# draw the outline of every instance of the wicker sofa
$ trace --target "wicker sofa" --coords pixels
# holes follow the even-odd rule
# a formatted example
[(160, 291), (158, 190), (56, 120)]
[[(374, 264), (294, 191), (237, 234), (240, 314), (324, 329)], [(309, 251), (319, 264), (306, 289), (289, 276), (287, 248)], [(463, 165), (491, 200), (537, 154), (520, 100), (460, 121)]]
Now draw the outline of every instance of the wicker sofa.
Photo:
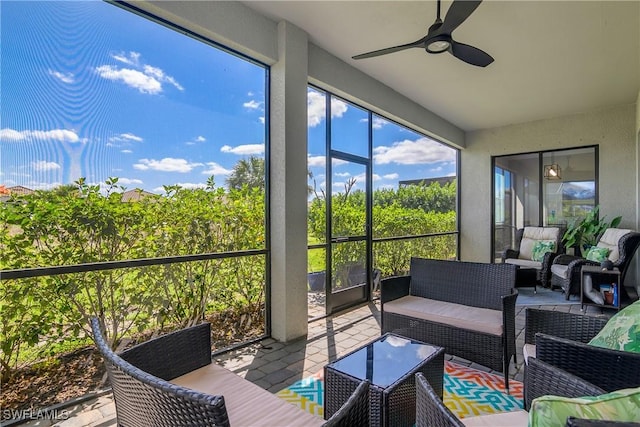
[(392, 332), (445, 348), (446, 353), (464, 358), (504, 373), (505, 387), (508, 391), (508, 375), (511, 358), (515, 356), (515, 305), (517, 294), (515, 288), (516, 266), (508, 264), (491, 264), (411, 258), (410, 275), (385, 278), (381, 283), (382, 333)]
[(607, 318), (590, 316), (581, 314), (547, 310), (527, 308), (525, 314), (525, 343), (522, 354), (532, 356), (572, 374), (584, 379), (608, 392), (621, 389), (640, 386), (640, 353), (607, 349), (586, 344), (607, 324)]
[(145, 342), (125, 351), (120, 355), (115, 354), (106, 343), (98, 320), (94, 317), (92, 324), (96, 345), (103, 356), (112, 387), (115, 402), (118, 425), (130, 427), (143, 426), (157, 427), (202, 426), (323, 426), (328, 427), (369, 426), (369, 381), (361, 382), (345, 404), (327, 421), (306, 412), (211, 361), (210, 324), (205, 323), (168, 334)]
[[(528, 426), (528, 414), (524, 410), (458, 419), (444, 404), (437, 394), (423, 376), (416, 374), (416, 427), (465, 427)], [(532, 358), (525, 370), (524, 383), (525, 410), (529, 410), (533, 399), (545, 395), (554, 395), (568, 397), (597, 396), (603, 394), (603, 390), (585, 380), (565, 372), (557, 368)]]

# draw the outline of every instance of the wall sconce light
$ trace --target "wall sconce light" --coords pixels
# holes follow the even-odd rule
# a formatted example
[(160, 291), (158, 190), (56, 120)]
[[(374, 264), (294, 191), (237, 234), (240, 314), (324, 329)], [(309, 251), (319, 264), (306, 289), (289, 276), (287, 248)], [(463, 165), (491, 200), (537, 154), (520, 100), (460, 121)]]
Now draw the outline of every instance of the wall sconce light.
[(545, 165), (544, 168), (544, 177), (549, 180), (560, 180), (561, 178), (561, 169), (559, 165), (557, 164), (553, 164), (549, 165)]

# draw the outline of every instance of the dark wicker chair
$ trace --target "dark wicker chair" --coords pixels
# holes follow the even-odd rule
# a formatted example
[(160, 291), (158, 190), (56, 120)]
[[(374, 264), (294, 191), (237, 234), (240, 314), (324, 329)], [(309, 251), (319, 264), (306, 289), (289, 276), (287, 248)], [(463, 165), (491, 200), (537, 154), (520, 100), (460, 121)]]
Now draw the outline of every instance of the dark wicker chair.
[[(129, 427), (144, 426), (162, 427), (197, 426), (229, 426), (230, 423), (223, 396), (206, 394), (170, 383), (170, 380), (212, 363), (211, 355), (210, 324), (205, 323), (168, 334), (145, 342), (125, 351), (120, 355), (115, 354), (105, 341), (98, 318), (92, 318), (91, 323), (96, 345), (103, 357), (111, 383), (115, 402), (118, 425)], [(318, 425), (336, 427), (359, 426), (367, 426), (369, 418), (368, 390), (369, 381), (361, 382), (353, 394), (341, 408), (330, 419), (323, 423), (323, 419), (318, 419)], [(260, 420), (259, 412), (255, 419)]]
[[(579, 256), (575, 256), (563, 254), (555, 257), (551, 266), (551, 287), (561, 287), (567, 300), (573, 295), (580, 295), (581, 277), (580, 277), (582, 265), (600, 265), (600, 263), (588, 260)], [(630, 262), (640, 243), (640, 233), (629, 230), (623, 230), (628, 232), (620, 237), (617, 243), (619, 257), (613, 261), (613, 266), (620, 270), (620, 283), (623, 285)], [(617, 229), (607, 229), (600, 239), (606, 239), (606, 234), (609, 230), (613, 230), (617, 231)], [(597, 246), (604, 246), (604, 242), (599, 241)], [(606, 247), (611, 247), (611, 242), (607, 242)]]
[[(411, 258), (410, 276), (400, 276), (383, 279), (381, 285), (382, 323), (381, 327), (382, 333), (398, 331), (402, 335), (444, 348), (446, 353), (464, 358), (504, 373), (505, 387), (508, 391), (508, 375), (511, 358), (515, 356), (515, 305), (517, 294), (515, 288), (516, 266), (505, 264), (495, 264)], [(385, 311), (385, 304), (407, 295), (502, 311), (503, 335), (489, 334)]]
[[(593, 396), (603, 394), (603, 390), (579, 378), (538, 360), (531, 358), (525, 370), (524, 386), (525, 394), (525, 408), (530, 408), (532, 400), (543, 395), (555, 395), (569, 397), (579, 397), (589, 395)], [(438, 395), (421, 374), (416, 374), (416, 427), (465, 427), (463, 423), (446, 407)]]
[(527, 308), (525, 314), (525, 344), (536, 344), (536, 358), (586, 380), (608, 392), (621, 389), (640, 386), (640, 353), (636, 353), (607, 349), (586, 344), (604, 327), (608, 319), (580, 314), (546, 310)]
[[(501, 258), (502, 263), (510, 263), (516, 265), (522, 269), (535, 269), (537, 273), (537, 280), (543, 287), (549, 287), (551, 278), (551, 266), (555, 258), (563, 252), (562, 239), (564, 232), (564, 228), (558, 227), (527, 227), (516, 230), (514, 248), (509, 248), (503, 251)], [(532, 246), (532, 235), (542, 238), (536, 240), (554, 240), (556, 249), (554, 252), (547, 252), (541, 262), (534, 261), (526, 256), (521, 257), (521, 249), (523, 240), (523, 236), (528, 246)], [(535, 291), (536, 281), (528, 279), (525, 283), (520, 283), (520, 279), (516, 281), (516, 287), (526, 287), (533, 286)], [(527, 252), (531, 252), (532, 248), (527, 248)], [(542, 230), (538, 234), (536, 229)]]

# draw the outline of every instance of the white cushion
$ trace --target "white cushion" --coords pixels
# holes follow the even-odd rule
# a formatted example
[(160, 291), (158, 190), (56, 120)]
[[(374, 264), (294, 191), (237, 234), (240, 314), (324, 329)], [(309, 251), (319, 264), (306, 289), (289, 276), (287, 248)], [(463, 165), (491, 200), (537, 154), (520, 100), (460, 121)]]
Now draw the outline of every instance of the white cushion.
[(526, 268), (534, 268), (540, 270), (542, 267), (542, 263), (540, 262), (525, 259), (507, 258), (506, 260), (505, 258), (505, 263), (515, 265)]
[(212, 395), (223, 395), (231, 426), (311, 426), (321, 426), (324, 420), (303, 410), (216, 364), (212, 363), (170, 381), (175, 384)]
[(523, 345), (523, 357), (526, 365), (527, 363), (528, 365), (528, 358), (531, 357), (535, 358), (536, 356), (536, 345), (534, 344), (528, 344), (528, 343)]
[(568, 271), (568, 265), (556, 264), (552, 264), (551, 266), (551, 270), (552, 274), (553, 274), (560, 277), (564, 279), (567, 279)]
[(464, 425), (468, 427), (527, 427), (529, 421), (527, 412), (523, 410), (516, 410), (518, 411), (504, 412), (500, 413), (464, 418), (461, 420)]
[(560, 229), (556, 227), (524, 227), (522, 240), (521, 240), (519, 252), (519, 258), (524, 259), (531, 260), (532, 258), (533, 247), (537, 241), (548, 240), (556, 241), (559, 235)]
[(430, 321), (450, 325), (459, 328), (487, 333), (489, 334), (501, 336), (503, 332), (502, 319), (502, 311), (475, 307), (425, 298), (416, 296), (408, 295), (392, 301), (385, 303), (383, 308), (385, 312), (393, 313)]
[(620, 256), (618, 248), (618, 244), (621, 237), (633, 231), (631, 229), (626, 229), (608, 228), (604, 232), (596, 246), (606, 248), (611, 250), (608, 256), (608, 259), (613, 262), (617, 262)]

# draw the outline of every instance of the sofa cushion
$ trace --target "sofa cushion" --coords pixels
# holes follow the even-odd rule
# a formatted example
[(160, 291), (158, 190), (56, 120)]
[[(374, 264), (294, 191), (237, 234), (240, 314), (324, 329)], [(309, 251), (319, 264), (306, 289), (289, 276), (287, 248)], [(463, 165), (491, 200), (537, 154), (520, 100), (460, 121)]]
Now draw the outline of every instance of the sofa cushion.
[(466, 417), (461, 420), (464, 425), (468, 427), (520, 427), (518, 426), (526, 427), (528, 424), (528, 413), (523, 410), (516, 410), (518, 411), (505, 412), (480, 416)]
[(552, 264), (551, 266), (551, 270), (552, 274), (560, 277), (564, 279), (565, 279), (569, 278), (567, 277), (569, 273), (568, 265), (556, 264)]
[(640, 299), (620, 311), (607, 321), (605, 325), (596, 336), (592, 338), (589, 344), (600, 347), (621, 351), (640, 352), (640, 322), (637, 320), (640, 319)]
[(542, 268), (542, 263), (537, 261), (523, 259), (517, 258), (507, 258), (504, 262), (508, 264), (511, 264), (516, 265), (520, 267), (527, 268), (533, 268), (538, 269), (538, 270)]
[(618, 248), (618, 243), (621, 237), (633, 231), (634, 230), (627, 229), (607, 228), (603, 234), (600, 238), (597, 244), (597, 247), (602, 247), (607, 248), (611, 251), (608, 256), (608, 259), (615, 263), (618, 261), (620, 256)]
[(409, 295), (389, 302), (385, 303), (383, 308), (385, 312), (393, 313), (448, 325), (463, 329), (472, 330), (499, 336), (503, 334), (502, 317), (502, 311), (475, 307), (458, 304)]
[(589, 396), (577, 398), (571, 398), (555, 396), (542, 396), (533, 400), (529, 414), (529, 427), (549, 427), (564, 426), (567, 418), (570, 416), (578, 418), (597, 420), (637, 421), (640, 414), (640, 388), (634, 388), (616, 391), (598, 396)]
[(170, 381), (175, 384), (212, 395), (220, 395), (224, 396), (230, 424), (234, 426), (321, 426), (324, 420), (302, 410), (234, 373), (216, 364), (212, 363)]

